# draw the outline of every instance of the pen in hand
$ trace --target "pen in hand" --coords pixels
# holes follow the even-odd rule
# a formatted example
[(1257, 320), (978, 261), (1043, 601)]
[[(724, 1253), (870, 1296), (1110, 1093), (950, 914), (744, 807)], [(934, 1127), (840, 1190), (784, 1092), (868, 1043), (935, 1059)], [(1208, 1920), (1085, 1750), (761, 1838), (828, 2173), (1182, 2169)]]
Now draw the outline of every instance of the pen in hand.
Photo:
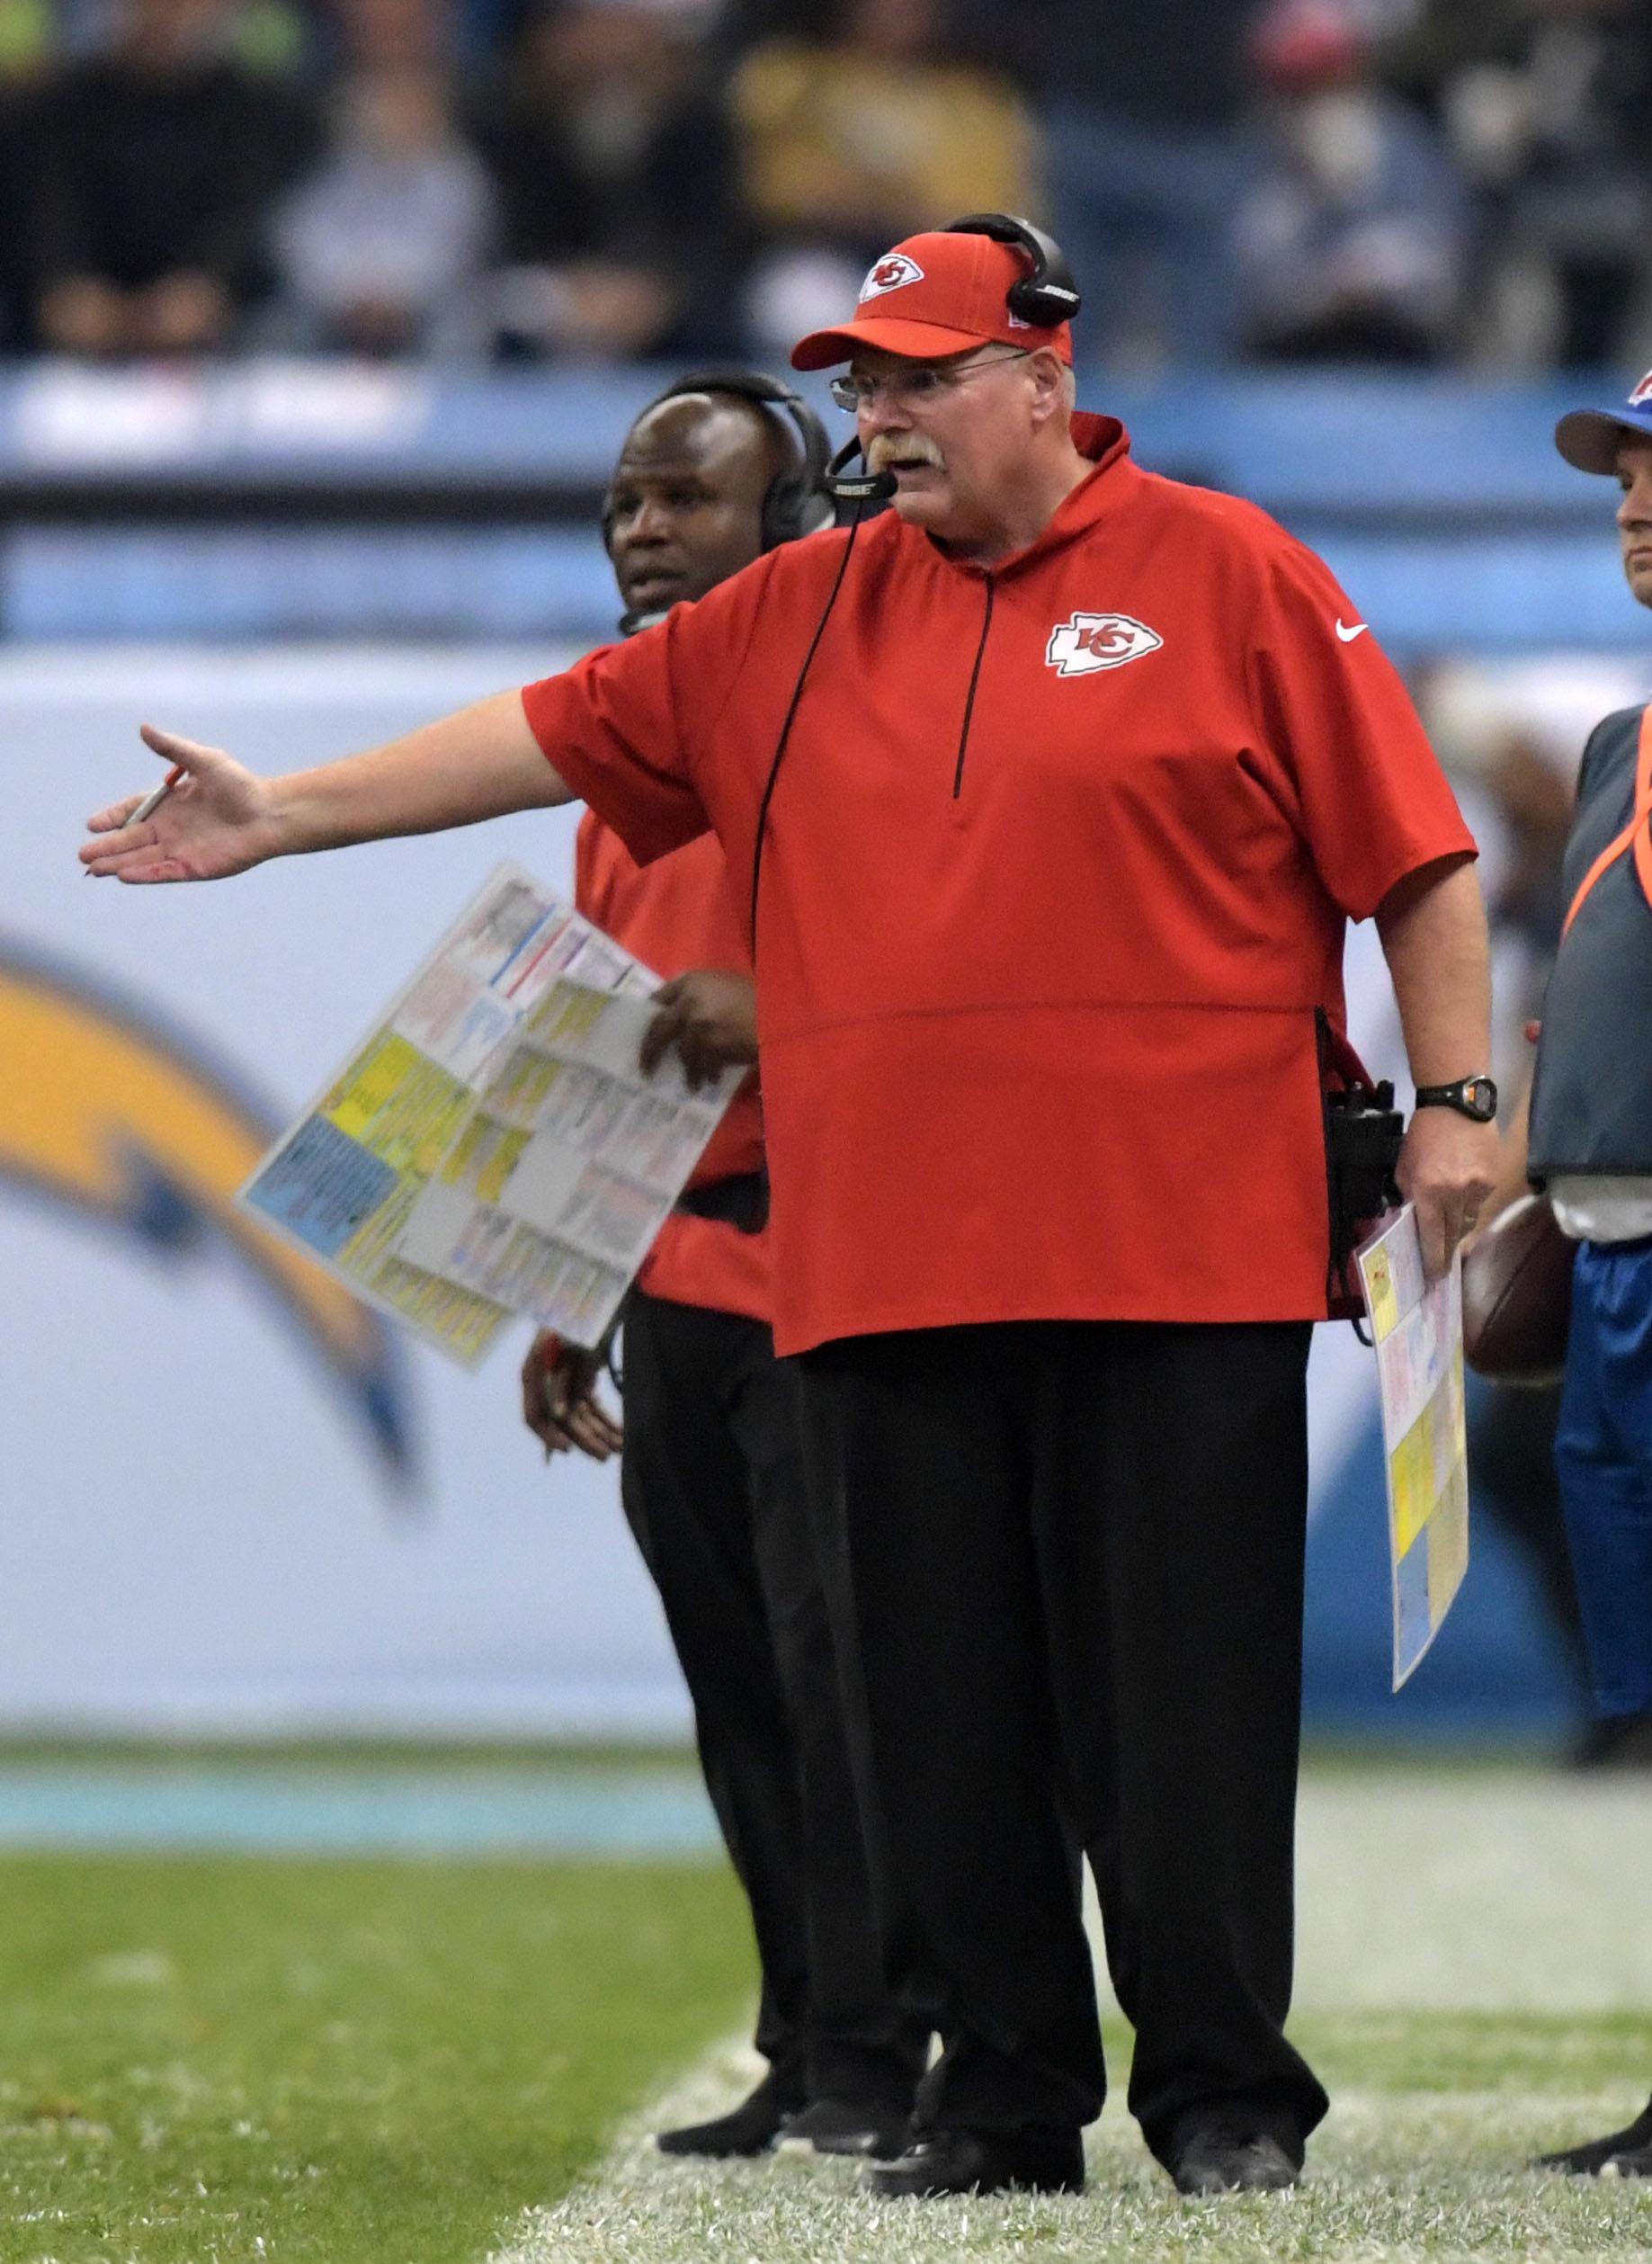
[[(149, 819), (187, 774), (183, 765), (173, 765), (160, 783), (143, 797), (122, 823), (120, 830), (124, 830)], [(85, 877), (96, 877), (88, 869)]]
[(183, 765), (174, 765), (160, 783), (141, 800), (122, 824), (121, 830), (146, 820), (156, 811), (174, 788), (187, 774)]

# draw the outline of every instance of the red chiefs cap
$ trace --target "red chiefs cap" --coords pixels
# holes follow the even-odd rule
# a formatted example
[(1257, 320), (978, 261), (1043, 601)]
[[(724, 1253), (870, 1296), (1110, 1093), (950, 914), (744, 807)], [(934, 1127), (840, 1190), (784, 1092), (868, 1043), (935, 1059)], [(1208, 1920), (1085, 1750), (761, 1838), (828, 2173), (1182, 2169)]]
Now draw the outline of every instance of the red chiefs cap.
[(1006, 302), (1010, 288), (1028, 273), (1027, 258), (1012, 246), (978, 234), (931, 232), (907, 237), (873, 264), (862, 285), (855, 312), (847, 325), (807, 335), (793, 350), (790, 360), (796, 370), (825, 369), (868, 347), (910, 358), (942, 358), (993, 341), (1030, 349), (1049, 348), (1070, 364), (1073, 359), (1070, 324), (1039, 327), (1011, 314)]

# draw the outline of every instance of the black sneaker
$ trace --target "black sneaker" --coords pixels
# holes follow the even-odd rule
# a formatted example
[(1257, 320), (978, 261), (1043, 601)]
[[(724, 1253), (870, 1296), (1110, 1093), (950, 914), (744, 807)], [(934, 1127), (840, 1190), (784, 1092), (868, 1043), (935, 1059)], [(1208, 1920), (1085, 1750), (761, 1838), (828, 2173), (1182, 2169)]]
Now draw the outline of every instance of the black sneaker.
[(858, 2156), (880, 2161), (893, 2161), (901, 2155), (908, 2142), (910, 2116), (894, 2108), (865, 2107), (822, 2098), (787, 2119), (778, 2142), (782, 2151), (793, 2148), (826, 2154)]
[(1539, 2157), (1531, 2166), (1576, 2175), (1597, 2176), (1611, 2170), (1616, 2174), (1637, 2176), (1651, 2174), (1637, 2159), (1652, 2153), (1652, 2100), (1645, 2111), (1624, 2129), (1607, 2137)]
[(657, 2134), (654, 2142), (660, 2152), (673, 2155), (726, 2159), (757, 2156), (771, 2150), (790, 2114), (797, 2109), (799, 2102), (774, 2084), (772, 2078), (765, 2078), (745, 2101), (725, 2116), (708, 2122)]
[(1085, 2176), (1082, 2135), (1077, 2131), (1034, 2130), (990, 2134), (960, 2130), (932, 2130), (913, 2138), (896, 2161), (863, 2172), (863, 2188), (876, 2196), (924, 2198), (971, 2193), (983, 2195), (1014, 2189), (1049, 2192), (1082, 2190)]

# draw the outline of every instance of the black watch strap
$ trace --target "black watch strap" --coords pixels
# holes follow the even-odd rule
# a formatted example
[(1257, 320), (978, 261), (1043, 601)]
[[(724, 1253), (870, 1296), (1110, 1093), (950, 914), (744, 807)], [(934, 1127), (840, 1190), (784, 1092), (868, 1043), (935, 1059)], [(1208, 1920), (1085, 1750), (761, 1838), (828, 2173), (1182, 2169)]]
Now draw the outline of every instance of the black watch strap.
[(1489, 1075), (1480, 1074), (1448, 1084), (1416, 1087), (1415, 1096), (1416, 1106), (1450, 1106), (1478, 1123), (1491, 1123), (1496, 1117), (1498, 1098), (1496, 1086)]

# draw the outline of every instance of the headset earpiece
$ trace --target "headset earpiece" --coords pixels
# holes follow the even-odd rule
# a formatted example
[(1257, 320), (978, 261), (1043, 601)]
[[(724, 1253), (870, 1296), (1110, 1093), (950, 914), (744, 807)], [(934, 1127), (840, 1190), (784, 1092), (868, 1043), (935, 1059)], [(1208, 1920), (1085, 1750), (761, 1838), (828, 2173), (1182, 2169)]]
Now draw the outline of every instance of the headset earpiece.
[(763, 550), (766, 552), (799, 537), (804, 531), (804, 514), (809, 493), (801, 475), (779, 472), (771, 479), (761, 504), (760, 533)]
[(1080, 311), (1082, 298), (1064, 254), (1052, 237), (1017, 215), (996, 212), (969, 214), (950, 224), (944, 232), (978, 234), (1022, 252), (1030, 262), (1029, 272), (1012, 284), (1005, 297), (1011, 315), (1035, 327), (1055, 327), (1071, 320)]

